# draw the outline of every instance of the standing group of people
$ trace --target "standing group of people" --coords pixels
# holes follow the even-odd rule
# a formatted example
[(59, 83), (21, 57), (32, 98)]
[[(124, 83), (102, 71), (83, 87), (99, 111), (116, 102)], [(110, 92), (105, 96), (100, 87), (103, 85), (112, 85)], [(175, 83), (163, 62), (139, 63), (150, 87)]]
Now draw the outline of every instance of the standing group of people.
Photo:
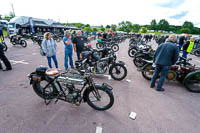
[[(81, 52), (84, 50), (84, 45), (87, 41), (87, 40), (91, 38), (92, 37), (87, 38), (83, 36), (81, 31), (77, 31), (76, 35), (72, 40), (72, 36), (70, 32), (68, 31), (66, 31), (64, 35), (63, 42), (63, 43), (65, 47), (64, 54), (65, 52), (64, 65), (66, 71), (70, 70), (69, 69), (69, 65), (67, 64), (70, 64), (71, 69), (74, 69), (73, 58), (72, 59), (73, 53), (74, 52), (76, 52), (77, 58), (79, 61), (80, 59)], [(46, 55), (49, 67), (50, 68), (52, 68), (52, 65), (51, 60), (53, 60), (55, 65), (58, 71), (59, 70), (60, 70), (58, 66), (58, 62), (56, 56), (56, 45), (55, 41), (51, 38), (51, 34), (48, 32), (44, 34), (44, 39), (42, 43), (42, 49), (45, 54)]]

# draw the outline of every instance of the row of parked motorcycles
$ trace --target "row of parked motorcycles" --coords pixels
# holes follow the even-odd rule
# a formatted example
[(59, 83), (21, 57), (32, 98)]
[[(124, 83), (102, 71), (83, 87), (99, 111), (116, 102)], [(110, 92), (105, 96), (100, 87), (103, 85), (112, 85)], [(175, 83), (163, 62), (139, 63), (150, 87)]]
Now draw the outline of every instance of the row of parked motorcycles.
[(81, 59), (75, 62), (75, 70), (66, 72), (59, 73), (56, 69), (54, 72), (48, 70), (48, 68), (44, 66), (37, 67), (35, 71), (29, 74), (28, 77), (35, 93), (44, 100), (47, 106), (54, 99), (56, 104), (60, 100), (71, 103), (79, 106), (82, 102), (86, 102), (89, 106), (96, 110), (101, 111), (108, 110), (113, 106), (114, 102), (113, 88), (109, 85), (107, 83), (97, 84), (94, 82), (93, 77), (95, 75), (101, 75), (108, 74), (115, 80), (123, 80), (127, 75), (127, 69), (125, 63), (121, 61), (117, 61), (117, 57), (115, 51), (110, 47), (105, 47), (97, 49), (90, 47), (90, 45), (86, 45), (85, 49), (81, 54)]
[[(199, 68), (189, 62), (193, 59), (186, 59), (182, 57), (179, 57), (178, 61), (173, 65), (167, 75), (166, 79), (170, 81), (177, 81), (184, 85), (190, 92), (199, 93), (200, 93), (200, 68)], [(132, 43), (132, 41), (130, 41), (129, 51), (128, 53), (130, 57), (132, 57), (134, 65), (136, 66), (138, 71), (141, 72), (142, 76), (146, 79), (150, 81), (155, 71), (155, 67), (153, 65), (153, 60), (155, 51), (154, 51), (150, 45), (141, 43), (140, 42), (136, 43)], [(130, 51), (132, 51), (131, 53), (130, 55)]]
[[(25, 40), (30, 39), (34, 42), (33, 43), (39, 44), (37, 45), (41, 47), (42, 42), (43, 38), (43, 35), (41, 34), (26, 34), (20, 35), (20, 36), (15, 34), (11, 34), (10, 36), (10, 40), (11, 44), (15, 46), (15, 45), (19, 45), (25, 48), (26, 46), (27, 48), (27, 41)], [(62, 40), (63, 36), (64, 35), (58, 34), (52, 34), (53, 39), (57, 42), (60, 42)], [(3, 51), (7, 51), (8, 49), (8, 47), (4, 40), (3, 39), (2, 45), (3, 43), (4, 47)]]

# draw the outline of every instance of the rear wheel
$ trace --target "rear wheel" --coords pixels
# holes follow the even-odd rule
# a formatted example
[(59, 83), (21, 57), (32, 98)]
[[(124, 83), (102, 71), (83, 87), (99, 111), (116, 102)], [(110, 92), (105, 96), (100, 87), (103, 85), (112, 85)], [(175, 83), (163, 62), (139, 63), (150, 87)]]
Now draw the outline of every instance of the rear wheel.
[(115, 45), (111, 45), (113, 46), (111, 47), (114, 52), (117, 52), (119, 50), (119, 46), (117, 44), (113, 44)]
[(44, 91), (44, 88), (49, 82), (45, 80), (40, 81), (42, 82), (34, 82), (32, 85), (33, 89), (38, 96), (43, 99), (52, 99), (56, 97), (58, 93), (58, 92), (54, 84), (50, 84)]
[(114, 97), (111, 91), (108, 90), (103, 87), (105, 86), (95, 86), (95, 87), (97, 91), (97, 92), (93, 90), (95, 89), (89, 89), (88, 93), (86, 95), (86, 99), (89, 106), (96, 110), (101, 111), (107, 110), (113, 106), (114, 102)]
[(200, 93), (200, 72), (196, 72), (196, 74), (194, 71), (194, 73), (187, 77), (184, 81), (184, 83), (183, 83), (186, 88), (191, 92), (198, 93)]
[(119, 80), (117, 81), (122, 80), (127, 76), (127, 71), (126, 67), (122, 64), (117, 63), (113, 65), (110, 67), (109, 73), (114, 80)]

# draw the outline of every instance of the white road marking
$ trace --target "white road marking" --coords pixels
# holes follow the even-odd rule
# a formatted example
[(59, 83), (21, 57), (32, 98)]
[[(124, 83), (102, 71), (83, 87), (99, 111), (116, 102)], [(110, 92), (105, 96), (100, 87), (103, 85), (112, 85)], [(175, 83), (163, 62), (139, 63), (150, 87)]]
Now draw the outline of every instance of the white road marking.
[(17, 61), (13, 60), (11, 60), (9, 61), (13, 64), (25, 64), (26, 65), (30, 63), (24, 61), (24, 60)]
[(36, 55), (38, 53), (32, 53), (32, 55)]
[(138, 115), (134, 112), (131, 112), (129, 116), (131, 119), (135, 120), (136, 119), (136, 115)]
[(101, 127), (96, 127), (96, 133), (102, 133), (103, 128)]
[(108, 80), (111, 80), (112, 79), (110, 75), (105, 75), (103, 76), (108, 77)]
[(130, 83), (132, 81), (130, 79), (126, 79), (126, 81)]

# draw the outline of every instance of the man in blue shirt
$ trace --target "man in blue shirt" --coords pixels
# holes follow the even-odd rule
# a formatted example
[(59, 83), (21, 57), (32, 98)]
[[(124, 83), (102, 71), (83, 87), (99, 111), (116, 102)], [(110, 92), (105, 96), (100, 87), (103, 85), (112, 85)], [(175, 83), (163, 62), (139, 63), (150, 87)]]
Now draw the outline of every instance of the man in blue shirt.
[(68, 57), (70, 61), (70, 65), (73, 70), (74, 68), (72, 56), (73, 54), (73, 47), (71, 37), (71, 35), (69, 31), (66, 31), (65, 35), (63, 39), (64, 44), (65, 48), (65, 61), (64, 65), (67, 72), (69, 68), (68, 67)]

